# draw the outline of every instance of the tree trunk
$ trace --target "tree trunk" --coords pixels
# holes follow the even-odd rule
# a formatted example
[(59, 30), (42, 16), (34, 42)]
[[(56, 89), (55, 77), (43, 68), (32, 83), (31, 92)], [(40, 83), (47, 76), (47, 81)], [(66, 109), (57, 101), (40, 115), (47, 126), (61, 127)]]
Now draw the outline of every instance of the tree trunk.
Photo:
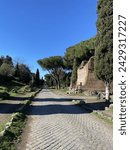
[(60, 85), (58, 83), (57, 88), (60, 89)]
[(56, 80), (56, 85), (57, 89), (60, 89), (60, 81)]
[(106, 87), (105, 92), (106, 96), (104, 97), (106, 97), (106, 101), (109, 101), (110, 95), (110, 84), (108, 83), (105, 84)]

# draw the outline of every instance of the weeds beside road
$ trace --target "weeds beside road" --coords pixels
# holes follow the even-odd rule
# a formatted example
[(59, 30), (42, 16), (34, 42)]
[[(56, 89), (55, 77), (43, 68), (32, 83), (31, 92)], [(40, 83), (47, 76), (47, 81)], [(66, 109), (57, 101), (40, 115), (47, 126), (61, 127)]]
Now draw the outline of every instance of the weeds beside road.
[[(16, 143), (19, 141), (19, 136), (21, 135), (22, 131), (22, 130), (25, 125), (26, 116), (25, 111), (28, 105), (30, 105), (31, 101), (36, 95), (40, 90), (38, 90), (32, 94), (32, 92), (26, 94), (27, 96), (24, 95), (24, 97), (14, 97), (14, 99), (8, 100), (4, 100), (0, 102), (0, 108), (1, 106), (0, 113), (0, 145), (0, 149), (13, 150), (15, 150), (16, 149), (15, 144)], [(13, 116), (12, 114), (13, 112)]]

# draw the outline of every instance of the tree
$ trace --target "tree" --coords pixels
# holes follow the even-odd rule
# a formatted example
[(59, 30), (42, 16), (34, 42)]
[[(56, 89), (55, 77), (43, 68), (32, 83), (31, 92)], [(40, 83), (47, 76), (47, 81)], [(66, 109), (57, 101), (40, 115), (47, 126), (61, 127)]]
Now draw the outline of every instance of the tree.
[(53, 79), (51, 74), (47, 74), (43, 77), (45, 78), (45, 82), (48, 87), (54, 87), (55, 86), (55, 82), (54, 77)]
[(94, 55), (95, 47), (94, 43), (95, 41), (95, 37), (92, 38), (88, 40), (84, 41), (83, 41), (77, 44), (66, 49), (66, 51), (64, 57), (64, 63), (67, 68), (71, 70), (72, 70), (73, 66), (74, 58), (76, 58), (78, 67), (82, 61), (85, 60), (89, 60), (90, 57)]
[(7, 55), (4, 59), (3, 62), (4, 63), (8, 64), (13, 67), (13, 62), (11, 57)]
[(38, 63), (45, 71), (46, 69), (55, 81), (57, 86), (57, 90), (58, 89), (60, 88), (60, 84), (61, 80), (60, 82), (60, 77), (62, 73), (63, 67), (64, 69), (63, 62), (63, 58), (60, 56), (53, 56), (51, 57), (38, 60)]
[(96, 25), (97, 27), (97, 34), (95, 42), (95, 73), (98, 78), (104, 81), (106, 88), (106, 100), (109, 100), (109, 88), (111, 81), (112, 83), (113, 77), (113, 0), (99, 0), (98, 2), (97, 9), (98, 17)]
[(39, 69), (37, 69), (36, 72), (35, 81), (36, 85), (39, 85), (40, 83), (40, 76)]
[(2, 65), (4, 60), (4, 56), (1, 56), (0, 59), (0, 67)]
[(14, 68), (12, 58), (9, 56), (3, 57), (5, 56), (1, 56), (0, 59), (0, 74), (1, 80), (3, 80), (4, 81), (12, 78), (14, 74)]
[(83, 41), (77, 44), (66, 49), (66, 51), (64, 57), (64, 65), (65, 65), (67, 69), (72, 70), (71, 82), (70, 84), (71, 88), (75, 86), (77, 79), (77, 71), (78, 67), (84, 59), (85, 60), (90, 60), (88, 59), (94, 55), (95, 47), (95, 37), (94, 37), (92, 38), (91, 38), (85, 41)]
[(78, 66), (77, 65), (77, 61), (75, 57), (74, 59), (73, 68), (72, 72), (71, 81), (71, 88), (75, 86), (77, 79), (77, 70)]
[(20, 64), (18, 65), (19, 71), (19, 76), (18, 76), (20, 81), (27, 84), (31, 81), (31, 72), (28, 66), (24, 64)]
[(71, 77), (71, 74), (73, 73), (69, 72), (67, 74), (66, 72), (65, 85), (67, 87), (71, 86), (70, 85)]
[(4, 63), (0, 66), (0, 74), (4, 79), (9, 78), (13, 76), (14, 70), (13, 68), (10, 64)]
[(20, 75), (19, 64), (17, 63), (15, 67), (15, 71), (14, 75), (15, 77), (19, 77)]
[(44, 85), (45, 81), (44, 82), (43, 76), (40, 81), (40, 85)]

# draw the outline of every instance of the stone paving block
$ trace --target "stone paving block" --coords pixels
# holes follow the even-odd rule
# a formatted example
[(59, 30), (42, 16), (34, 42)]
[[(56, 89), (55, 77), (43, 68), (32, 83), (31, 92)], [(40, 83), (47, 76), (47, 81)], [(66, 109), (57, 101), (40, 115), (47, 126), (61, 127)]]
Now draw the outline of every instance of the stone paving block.
[(27, 135), (27, 139), (25, 143), (24, 138), (18, 147), (18, 150), (111, 150), (113, 149), (112, 144), (113, 146), (112, 135), (112, 127), (109, 127), (98, 119), (92, 114), (81, 108), (72, 104), (72, 103), (67, 100), (68, 101), (61, 101), (63, 100), (61, 99), (65, 97), (59, 97), (55, 94), (51, 92), (43, 90), (34, 100), (33, 104), (32, 102), (33, 108), (32, 106), (30, 112), (28, 115), (30, 122), (29, 120), (27, 125), (29, 129), (27, 133), (22, 133)]

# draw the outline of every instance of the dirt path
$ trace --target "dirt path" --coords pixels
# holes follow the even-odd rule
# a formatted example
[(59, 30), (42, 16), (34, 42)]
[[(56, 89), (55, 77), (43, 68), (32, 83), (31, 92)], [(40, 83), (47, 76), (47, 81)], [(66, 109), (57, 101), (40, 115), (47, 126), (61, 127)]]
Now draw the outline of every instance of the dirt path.
[(30, 109), (28, 116), (29, 118), (26, 127), (22, 136), (22, 141), (18, 146), (17, 150), (112, 150), (112, 144), (113, 146), (112, 137), (112, 127), (104, 123), (92, 114), (81, 108), (72, 104), (69, 99), (65, 99), (61, 96), (58, 96), (50, 91), (42, 90), (34, 100)]

